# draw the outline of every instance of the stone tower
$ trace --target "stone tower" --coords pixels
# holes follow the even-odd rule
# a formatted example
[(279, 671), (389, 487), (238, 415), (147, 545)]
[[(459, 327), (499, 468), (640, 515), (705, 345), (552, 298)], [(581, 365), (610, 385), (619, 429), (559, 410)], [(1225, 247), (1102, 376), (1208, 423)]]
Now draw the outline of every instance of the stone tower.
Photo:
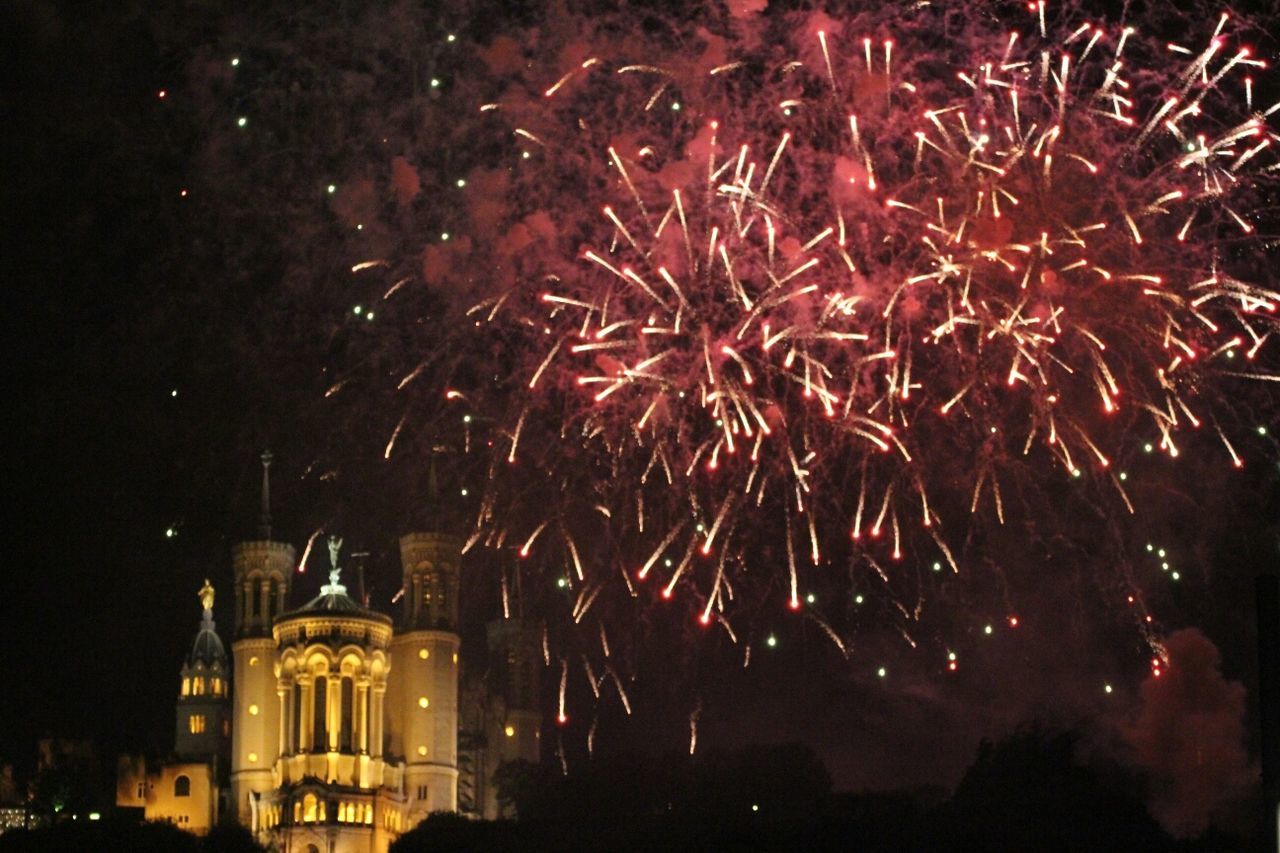
[(234, 680), (231, 758), (231, 790), (233, 811), (241, 825), (252, 826), (257, 799), (273, 788), (272, 769), (278, 754), (281, 700), (277, 694), (276, 665), (276, 645), (272, 635), (272, 623), (284, 610), (295, 560), (295, 550), (291, 545), (271, 540), (269, 480), (270, 452), (262, 454), (262, 507), (258, 539), (235, 544), (232, 551), (235, 589), (234, 639), (232, 646)]
[(405, 758), (405, 789), (409, 799), (407, 826), (413, 826), (430, 812), (457, 809), (458, 659), (460, 640), (457, 631), (461, 541), (442, 533), (410, 533), (399, 539), (403, 579), (403, 607), (391, 647), (394, 673), (388, 684), (389, 753)]
[(181, 687), (176, 709), (175, 755), (180, 760), (202, 760), (218, 764), (224, 773), (229, 743), (230, 724), (229, 701), (231, 687), (228, 660), (222, 643), (216, 632), (212, 611), (214, 596), (213, 589), (207, 579), (199, 594), (204, 610), (199, 630), (181, 670)]

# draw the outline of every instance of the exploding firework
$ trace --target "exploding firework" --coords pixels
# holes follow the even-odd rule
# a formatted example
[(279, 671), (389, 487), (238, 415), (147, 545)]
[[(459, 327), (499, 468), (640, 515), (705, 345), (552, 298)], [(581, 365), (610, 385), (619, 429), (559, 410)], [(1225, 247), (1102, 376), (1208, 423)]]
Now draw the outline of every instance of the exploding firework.
[(513, 549), (545, 584), (575, 630), (558, 634), (562, 719), (569, 658), (581, 655), (595, 695), (608, 682), (628, 701), (611, 657), (610, 634), (636, 625), (646, 602), (664, 602), (736, 642), (748, 662), (762, 611), (803, 610), (847, 657), (852, 651), (849, 627), (804, 601), (809, 591), (875, 577), (910, 643), (935, 577), (965, 573), (964, 530), (1008, 516), (1007, 490), (1056, 478), (1081, 481), (1100, 505), (1137, 513), (1119, 461), (1144, 445), (1175, 458), (1196, 430), (1212, 434), (1227, 464), (1242, 466), (1224, 399), (1237, 379), (1278, 381), (1266, 362), (1280, 295), (1259, 284), (1258, 197), (1277, 170), (1269, 119), (1280, 107), (1254, 104), (1254, 77), (1265, 67), (1235, 35), (1225, 14), (1195, 43), (1156, 43), (1132, 27), (1066, 19), (1039, 3), (1023, 8), (1003, 32), (922, 8), (911, 23), (862, 15), (847, 23), (814, 13), (778, 40), (703, 38), (693, 60), (667, 45), (573, 54), (528, 96), (507, 95), (480, 108), (505, 124), (525, 166), (518, 179), (492, 181), (511, 207), (532, 199), (507, 234), (522, 279), (470, 310), (481, 334), (501, 344), (482, 381), (455, 400), (494, 429), (492, 456), (470, 545)]

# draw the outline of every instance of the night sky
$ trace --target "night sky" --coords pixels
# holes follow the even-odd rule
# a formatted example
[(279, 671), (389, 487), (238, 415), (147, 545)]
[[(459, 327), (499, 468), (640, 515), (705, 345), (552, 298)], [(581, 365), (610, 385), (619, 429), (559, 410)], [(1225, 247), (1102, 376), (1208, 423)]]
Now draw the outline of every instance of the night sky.
[[(230, 642), (230, 545), (256, 533), (260, 451), (271, 448), (275, 534), (300, 548), (317, 527), (344, 534), (347, 551), (368, 552), (365, 577), (372, 604), (386, 611), (399, 582), (395, 537), (430, 515), (464, 526), (475, 508), (459, 499), (475, 474), (452, 457), (441, 458), (441, 498), (426, 500), (428, 448), (458, 438), (430, 414), (406, 427), (405, 462), (383, 462), (384, 444), (401, 415), (386, 389), (325, 397), (337, 377), (387, 375), (403, 364), (387, 353), (428, 345), (452, 316), (451, 293), (422, 296), (415, 323), (385, 311), (370, 321), (350, 309), (376, 304), (389, 280), (352, 279), (350, 265), (370, 256), (419, 258), (434, 233), (461, 226), (447, 191), (457, 175), (475, 175), (493, 144), (450, 128), (448, 107), (472, 96), (461, 81), (496, 58), (495, 39), (545, 20), (537, 3), (516, 5), (501, 17), (391, 3), (360, 13), (340, 3), (266, 4), (251, 14), (221, 2), (79, 5), (33, 1), (9, 3), (0, 15), (0, 53), (12, 58), (0, 97), (0, 182), (4, 311), (6, 545), (0, 577), (0, 758), (29, 768), (36, 738), (49, 735), (94, 737), (107, 756), (122, 748), (170, 749), (179, 666), (200, 619), (196, 591), (207, 576), (218, 591), (217, 622)], [(1190, 693), (1221, 696), (1219, 713), (1200, 718), (1228, 779), (1256, 773), (1257, 722), (1253, 576), (1280, 565), (1280, 427), (1272, 384), (1239, 399), (1231, 420), (1248, 463), (1241, 472), (1195, 455), (1149, 473), (1136, 489), (1146, 508), (1118, 534), (1078, 537), (1060, 548), (1032, 540), (1029, 522), (986, 530), (980, 552), (1021, 556), (969, 590), (978, 609), (954, 593), (958, 672), (911, 651), (893, 630), (864, 630), (846, 662), (813, 623), (763, 616), (779, 647), (757, 649), (751, 667), (655, 618), (630, 719), (613, 707), (601, 708), (600, 748), (687, 745), (690, 709), (699, 708), (699, 748), (801, 739), (817, 751), (842, 789), (954, 786), (984, 737), (996, 737), (1033, 718), (1083, 729), (1092, 747), (1141, 767), (1144, 742)], [(1151, 649), (1110, 568), (1116, 539), (1129, 545), (1127, 572), (1148, 572), (1142, 542), (1169, 550), (1182, 574), (1181, 587), (1151, 594), (1154, 634), (1185, 662), (1184, 693), (1163, 692), (1151, 677)], [(471, 576), (463, 657), (481, 648), (483, 619), (496, 615), (495, 573), (478, 567)], [(424, 194), (411, 207), (394, 199), (405, 191), (396, 156), (417, 164)], [(322, 572), (294, 576), (294, 603), (315, 595)], [(575, 693), (578, 711), (565, 738), (581, 740), (590, 702)], [(368, 210), (376, 211), (368, 232), (349, 227)], [(549, 714), (558, 670), (546, 676)]]

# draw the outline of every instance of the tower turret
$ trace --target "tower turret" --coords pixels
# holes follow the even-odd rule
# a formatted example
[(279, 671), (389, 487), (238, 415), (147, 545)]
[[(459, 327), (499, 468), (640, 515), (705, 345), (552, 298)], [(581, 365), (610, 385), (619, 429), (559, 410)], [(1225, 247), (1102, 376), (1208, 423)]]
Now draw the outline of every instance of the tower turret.
[(430, 812), (457, 809), (458, 654), (461, 640), (457, 634), (461, 541), (447, 534), (418, 532), (400, 538), (404, 606), (392, 645), (393, 672), (388, 684), (389, 752), (405, 757), (405, 788), (409, 798), (408, 826), (412, 826)]
[(480, 804), (484, 818), (510, 817), (498, 800), (495, 775), (503, 764), (514, 761), (525, 761), (537, 765), (541, 759), (540, 734), (542, 720), (539, 677), (543, 666), (541, 638), (542, 632), (538, 625), (518, 617), (493, 620), (487, 626), (490, 668), (487, 678), (490, 697), (483, 727), (485, 748), (483, 754)]
[(261, 455), (262, 466), (261, 507), (257, 540), (241, 542), (233, 547), (233, 564), (235, 580), (235, 635), (237, 639), (247, 637), (270, 637), (273, 620), (284, 611), (296, 552), (292, 545), (272, 540), (270, 505), (269, 469), (273, 458), (269, 450)]
[(261, 510), (257, 540), (238, 543), (232, 549), (235, 589), (235, 640), (232, 645), (234, 669), (233, 722), (231, 753), (231, 785), (235, 812), (242, 825), (251, 825), (253, 808), (251, 800), (272, 788), (272, 768), (279, 752), (280, 699), (275, 676), (277, 653), (271, 625), (284, 612), (296, 554), (292, 545), (272, 540), (269, 477), (272, 456), (269, 451), (262, 453)]
[(230, 671), (226, 654), (213, 620), (214, 590), (206, 578), (199, 595), (204, 610), (199, 630), (181, 670), (181, 688), (176, 710), (175, 754), (179, 759), (190, 760), (224, 761), (229, 745), (230, 711)]

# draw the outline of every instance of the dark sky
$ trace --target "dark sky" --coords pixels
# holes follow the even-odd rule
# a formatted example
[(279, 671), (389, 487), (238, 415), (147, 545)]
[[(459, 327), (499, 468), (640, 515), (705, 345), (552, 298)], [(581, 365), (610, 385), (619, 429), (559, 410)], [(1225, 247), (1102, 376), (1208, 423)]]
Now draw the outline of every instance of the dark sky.
[[(157, 110), (157, 90), (182, 91), (189, 56), (162, 42), (135, 4), (70, 13), (61, 3), (16, 2), (0, 14), (0, 54), (12, 58), (0, 99), (0, 230), (8, 247), (0, 253), (4, 331), (6, 544), (0, 576), (0, 759), (30, 762), (36, 736), (93, 736), (109, 750), (128, 744), (167, 750), (179, 664), (200, 619), (195, 592), (207, 575), (219, 589), (218, 622), (229, 639), (229, 545), (255, 530), (259, 453), (268, 443), (275, 452), (277, 531), (300, 547), (318, 522), (333, 517), (334, 486), (300, 479), (320, 441), (295, 431), (326, 429), (311, 412), (293, 417), (298, 400), (320, 397), (327, 331), (305, 335), (221, 271), (184, 268), (181, 257), (207, 258), (213, 225), (184, 211), (180, 189), (194, 171), (203, 133), (192, 116), (168, 117)], [(1091, 729), (1102, 741), (1138, 717), (1149, 654), (1132, 617), (1068, 563), (1060, 557), (1034, 581), (1016, 630), (994, 612), (995, 636), (970, 638), (957, 673), (910, 663), (897, 639), (870, 637), (851, 668), (838, 660), (816, 627), (779, 626), (782, 646), (745, 673), (725, 665), (692, 672), (703, 685), (702, 744), (804, 739), (824, 758), (840, 785), (855, 788), (954, 783), (984, 736), (997, 735), (1034, 716)], [(1244, 684), (1250, 748), (1256, 743), (1252, 575), (1280, 563), (1276, 532), (1280, 503), (1275, 445), (1251, 444), (1259, 463), (1229, 482), (1215, 474), (1193, 487), (1183, 480), (1156, 483), (1167, 504), (1151, 534), (1185, 559), (1186, 587), (1167, 601), (1161, 631), (1196, 626), (1221, 650), (1224, 677)], [(686, 743), (688, 702), (663, 706), (659, 697), (631, 723), (607, 713), (616, 742)], [(360, 524), (349, 515), (353, 549), (370, 551), (369, 578), (381, 607), (396, 586), (393, 535), (402, 519)], [(261, 376), (261, 365), (286, 362), (276, 347), (299, 352), (289, 376)], [(344, 500), (386, 508), (396, 497), (361, 492)], [(309, 595), (320, 581), (314, 572), (297, 579), (297, 599)], [(637, 693), (664, 696), (659, 668)], [(257, 348), (272, 354), (261, 362), (229, 363)], [(878, 680), (867, 661), (889, 661), (890, 678)], [(253, 346), (226, 344), (246, 334)]]

